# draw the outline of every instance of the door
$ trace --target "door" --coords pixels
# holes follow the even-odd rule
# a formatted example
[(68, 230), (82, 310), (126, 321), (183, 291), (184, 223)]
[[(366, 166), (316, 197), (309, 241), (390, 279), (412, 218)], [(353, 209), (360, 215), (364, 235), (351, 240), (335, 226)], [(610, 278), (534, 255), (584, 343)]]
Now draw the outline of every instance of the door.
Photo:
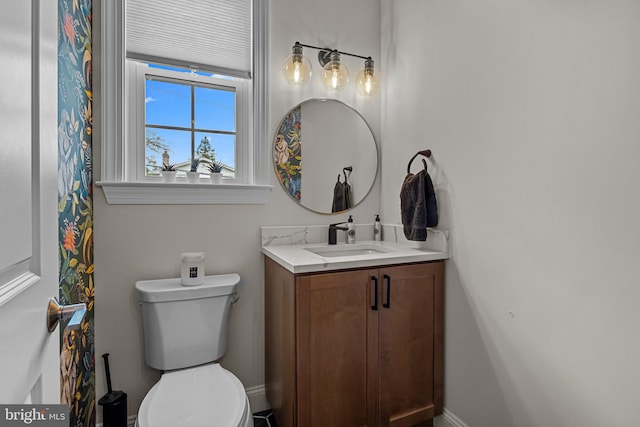
[(0, 2), (0, 166), (0, 344), (0, 403), (59, 403), (59, 345), (57, 333), (49, 333), (45, 321), (48, 299), (58, 295), (57, 234), (57, 1), (43, 0)]
[(378, 361), (377, 349), (378, 319), (374, 295), (377, 270), (357, 270), (351, 271), (304, 276), (299, 278), (296, 288), (296, 333), (298, 349), (297, 360), (298, 414), (297, 425), (308, 427), (360, 427), (377, 425), (378, 383), (377, 379)]
[(380, 269), (382, 307), (380, 311), (380, 357), (381, 427), (431, 426), (431, 419), (442, 412), (442, 347), (443, 275), (442, 262), (391, 267)]

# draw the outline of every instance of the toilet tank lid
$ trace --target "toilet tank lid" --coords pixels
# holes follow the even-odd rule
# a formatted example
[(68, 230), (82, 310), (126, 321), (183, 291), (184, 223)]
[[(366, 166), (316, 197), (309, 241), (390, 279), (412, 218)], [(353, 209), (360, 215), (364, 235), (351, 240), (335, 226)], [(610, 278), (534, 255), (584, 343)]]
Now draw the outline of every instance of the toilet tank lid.
[(196, 299), (219, 296), (229, 295), (233, 294), (240, 280), (240, 276), (235, 273), (231, 274), (204, 276), (204, 284), (192, 286), (183, 286), (180, 278), (139, 281), (134, 285), (142, 301), (151, 302), (157, 302), (172, 301)]

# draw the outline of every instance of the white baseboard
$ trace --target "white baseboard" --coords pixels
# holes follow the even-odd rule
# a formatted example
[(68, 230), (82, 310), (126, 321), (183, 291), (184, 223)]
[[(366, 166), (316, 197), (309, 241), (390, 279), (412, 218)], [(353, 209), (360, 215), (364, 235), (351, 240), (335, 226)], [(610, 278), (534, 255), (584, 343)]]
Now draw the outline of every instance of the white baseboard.
[(434, 427), (469, 427), (469, 426), (445, 408), (443, 410), (443, 415), (439, 416), (434, 419)]
[(258, 386), (250, 387), (246, 389), (246, 392), (249, 400), (252, 413), (254, 413), (270, 409), (270, 406), (267, 400), (266, 395), (266, 390), (264, 385), (260, 385)]

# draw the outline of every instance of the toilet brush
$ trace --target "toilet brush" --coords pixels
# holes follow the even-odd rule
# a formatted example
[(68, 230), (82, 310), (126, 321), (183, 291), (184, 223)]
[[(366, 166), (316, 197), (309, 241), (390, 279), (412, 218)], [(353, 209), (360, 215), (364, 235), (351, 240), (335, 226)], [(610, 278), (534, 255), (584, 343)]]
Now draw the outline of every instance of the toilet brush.
[(99, 399), (98, 404), (103, 406), (103, 427), (127, 427), (127, 394), (120, 390), (113, 391), (112, 386), (108, 358), (110, 353), (106, 353), (101, 356), (104, 360), (107, 383), (108, 391), (103, 397)]

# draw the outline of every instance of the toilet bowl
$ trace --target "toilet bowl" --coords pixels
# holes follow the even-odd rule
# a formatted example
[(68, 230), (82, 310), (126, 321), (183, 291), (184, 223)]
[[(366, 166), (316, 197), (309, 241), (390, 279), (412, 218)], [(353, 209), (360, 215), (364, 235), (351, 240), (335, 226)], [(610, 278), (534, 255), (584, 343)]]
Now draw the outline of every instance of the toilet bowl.
[(183, 286), (180, 279), (171, 279), (140, 281), (135, 285), (142, 308), (145, 354), (145, 361), (148, 366), (163, 371), (160, 379), (145, 396), (138, 412), (136, 426), (143, 427), (249, 427), (254, 424), (249, 403), (244, 387), (238, 378), (216, 362), (225, 354), (227, 325), (231, 305), (237, 300), (235, 290), (241, 278), (236, 274), (205, 276), (203, 285)]
[(217, 363), (165, 373), (146, 395), (138, 412), (137, 427), (176, 427), (180, 426), (199, 427), (251, 427), (253, 423), (249, 402), (242, 384), (236, 377)]

